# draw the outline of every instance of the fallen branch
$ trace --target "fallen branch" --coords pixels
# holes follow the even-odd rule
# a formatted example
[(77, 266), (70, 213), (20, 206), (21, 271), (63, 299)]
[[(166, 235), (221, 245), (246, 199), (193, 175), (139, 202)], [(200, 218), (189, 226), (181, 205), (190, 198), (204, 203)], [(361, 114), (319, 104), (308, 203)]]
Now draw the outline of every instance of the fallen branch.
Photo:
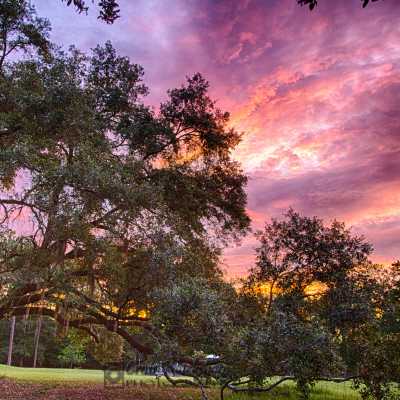
[[(254, 393), (263, 392), (268, 392), (270, 391), (284, 382), (290, 380), (296, 380), (296, 376), (284, 376), (277, 381), (273, 384), (267, 387), (253, 387), (241, 388), (237, 387), (237, 386), (252, 382), (249, 380), (245, 380), (247, 381), (240, 382), (233, 384), (230, 382), (226, 383), (221, 389), (221, 393), (220, 394), (221, 400), (223, 400), (223, 389), (228, 388), (236, 393), (239, 392), (250, 392)], [(358, 378), (358, 376), (350, 376), (342, 378), (326, 377), (322, 377), (317, 379), (317, 381), (327, 381), (337, 383), (341, 383)]]

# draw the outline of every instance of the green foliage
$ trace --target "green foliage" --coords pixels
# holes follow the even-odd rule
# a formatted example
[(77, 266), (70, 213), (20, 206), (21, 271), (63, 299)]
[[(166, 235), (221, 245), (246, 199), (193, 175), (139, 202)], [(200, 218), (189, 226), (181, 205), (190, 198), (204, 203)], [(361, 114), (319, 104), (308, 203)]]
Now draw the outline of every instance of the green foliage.
[(70, 331), (67, 336), (64, 340), (64, 344), (59, 353), (57, 358), (63, 366), (73, 367), (82, 365), (86, 360), (86, 351), (87, 339), (78, 334), (74, 331)]
[[(238, 164), (231, 159), (231, 152), (240, 140), (240, 135), (228, 126), (229, 114), (220, 110), (208, 94), (208, 82), (197, 73), (179, 88), (170, 90), (166, 99), (157, 112), (143, 101), (149, 89), (143, 84), (143, 68), (118, 55), (110, 43), (96, 47), (89, 56), (72, 47), (68, 51), (54, 50), (48, 60), (36, 57), (8, 64), (4, 71), (0, 101), (0, 180), (2, 195), (0, 202), (4, 216), (0, 238), (0, 281), (2, 285), (0, 296), (0, 318), (25, 314), (28, 306), (32, 315), (41, 314), (52, 318), (65, 328), (77, 328), (98, 340), (103, 328), (118, 335), (139, 351), (151, 355), (157, 342), (149, 311), (157, 299), (158, 289), (189, 276), (215, 280), (221, 277), (218, 261), (223, 245), (248, 233), (249, 221), (246, 212), (245, 177)], [(12, 233), (13, 217), (18, 214), (32, 229), (19, 234)], [(26, 6), (23, 11), (32, 16), (34, 11)]]
[(87, 346), (87, 352), (101, 365), (106, 365), (112, 363), (120, 362), (123, 358), (124, 354), (124, 342), (122, 338), (117, 334), (113, 332), (110, 332), (105, 329), (99, 326), (97, 329), (98, 342), (90, 341)]
[(367, 259), (373, 248), (361, 237), (355, 236), (342, 224), (335, 221), (329, 226), (325, 226), (321, 220), (302, 216), (290, 209), (283, 220), (272, 220), (258, 236), (260, 243), (257, 253), (257, 263), (246, 280), (234, 306), (236, 312), (233, 316), (234, 333), (218, 351), (223, 365), (213, 374), (224, 386), (231, 382), (235, 390), (239, 390), (241, 381), (247, 379), (255, 387), (241, 390), (270, 390), (265, 384), (265, 379), (280, 376), (282, 380), (294, 380), (302, 397), (308, 398), (313, 384), (320, 379), (340, 380), (353, 377), (355, 384), (365, 398), (389, 399), (393, 396), (392, 383), (398, 381), (398, 375), (400, 358), (398, 352), (399, 329), (394, 316), (398, 309), (397, 289), (400, 278), (396, 266), (388, 270), (372, 265)]
[(397, 262), (392, 267), (380, 272), (378, 277), (380, 284), (375, 286), (369, 293), (375, 306), (375, 317), (368, 322), (349, 333), (347, 339), (347, 345), (348, 353), (351, 357), (352, 364), (358, 364), (359, 376), (356, 383), (365, 399), (395, 399), (398, 395), (395, 388), (395, 383), (400, 384), (400, 337), (399, 314), (400, 304), (399, 289), (400, 276)]
[[(365, 395), (371, 394), (380, 399), (379, 390), (385, 390), (389, 381), (397, 379), (398, 356), (389, 362), (390, 352), (395, 336), (388, 336), (379, 327), (384, 320), (377, 311), (391, 306), (386, 296), (393, 286), (388, 280), (380, 280), (381, 271), (367, 260), (373, 248), (360, 237), (354, 236), (343, 225), (335, 221), (327, 228), (320, 219), (303, 217), (291, 210), (282, 221), (273, 220), (259, 235), (260, 246), (257, 250), (257, 263), (250, 276), (245, 287), (245, 295), (255, 297), (261, 309), (259, 318), (269, 321), (265, 328), (258, 327), (255, 332), (261, 332), (271, 340), (266, 348), (274, 348), (274, 352), (269, 352), (265, 365), (273, 365), (275, 370), (268, 371), (269, 375), (293, 376), (299, 384), (304, 396), (308, 395), (307, 387), (319, 377), (356, 376), (358, 381), (365, 385), (363, 391)], [(279, 333), (274, 340), (271, 330)], [(280, 365), (284, 365), (283, 370), (275, 369)], [(271, 360), (271, 353), (278, 357)], [(264, 291), (261, 296), (257, 288)], [(257, 343), (253, 338), (249, 343)]]
[[(14, 344), (13, 349), (13, 365), (32, 367), (34, 350), (34, 339), (37, 317), (17, 318), (15, 330)], [(41, 333), (39, 342), (38, 357), (38, 366), (44, 365), (54, 367), (59, 366), (57, 358), (57, 354), (60, 348), (59, 340), (56, 334), (56, 323), (48, 318), (44, 318), (42, 325)], [(7, 358), (10, 323), (7, 319), (0, 321), (0, 363), (5, 363)]]
[(186, 277), (186, 279), (176, 281), (169, 286), (156, 290), (154, 307), (150, 311), (153, 316), (154, 323), (159, 329), (161, 333), (160, 338), (161, 347), (157, 355), (165, 363), (173, 363), (184, 357), (188, 358), (192, 357), (202, 359), (208, 354), (218, 354), (225, 345), (234, 328), (229, 310), (236, 301), (236, 294), (231, 286), (220, 280), (211, 281), (197, 277)]
[(27, 52), (31, 50), (36, 50), (42, 55), (49, 55), (49, 47), (48, 36), (50, 28), (48, 20), (36, 16), (35, 10), (28, 0), (0, 0), (0, 75), (5, 61), (5, 59), (12, 53), (18, 51)]

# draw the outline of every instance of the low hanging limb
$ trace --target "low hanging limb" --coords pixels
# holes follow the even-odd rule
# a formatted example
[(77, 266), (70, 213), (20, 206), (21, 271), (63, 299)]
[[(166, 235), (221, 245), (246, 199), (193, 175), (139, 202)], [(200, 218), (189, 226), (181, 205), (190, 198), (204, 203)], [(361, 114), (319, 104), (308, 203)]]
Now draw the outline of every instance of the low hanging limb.
[[(144, 354), (148, 355), (153, 353), (152, 349), (144, 344), (125, 329), (122, 327), (138, 326), (146, 330), (151, 333), (154, 329), (145, 318), (128, 316), (122, 320), (118, 321), (117, 327), (114, 322), (105, 316), (94, 310), (92, 310), (87, 306), (76, 306), (76, 311), (88, 315), (88, 318), (83, 318), (70, 322), (69, 325), (85, 331), (98, 341), (96, 335), (89, 327), (84, 325), (90, 324), (101, 325), (110, 331), (117, 333), (123, 338), (135, 349)], [(55, 311), (49, 308), (37, 306), (37, 307), (30, 306), (43, 300), (43, 293), (26, 294), (24, 293), (31, 291), (27, 289), (39, 290), (39, 287), (34, 286), (19, 290), (20, 297), (15, 298), (14, 296), (0, 306), (0, 319), (7, 315), (21, 315), (26, 312), (26, 308), (30, 307), (30, 312), (34, 313), (39, 311), (42, 307), (46, 315), (54, 319), (65, 326), (67, 321), (56, 313)], [(51, 293), (58, 293), (54, 288), (50, 289), (46, 289), (46, 300), (51, 300)], [(55, 297), (53, 300), (58, 301)], [(103, 308), (100, 307), (102, 312)]]
[(170, 383), (174, 386), (181, 384), (185, 385), (198, 387), (198, 384), (197, 384), (193, 381), (189, 379), (181, 378), (175, 379), (170, 376), (167, 371), (166, 368), (163, 368), (163, 373), (165, 377), (168, 381)]
[[(63, 317), (59, 315), (53, 310), (48, 308), (42, 307), (18, 307), (13, 309), (11, 315), (16, 316), (22, 315), (26, 315), (28, 310), (30, 315), (40, 315), (47, 316), (53, 319), (58, 323), (62, 325), (65, 325), (67, 321)], [(86, 332), (93, 337), (97, 344), (100, 341), (96, 333), (89, 327), (84, 325), (94, 321), (93, 319), (76, 319), (69, 321), (69, 325), (77, 329), (82, 330)]]
[[(296, 377), (292, 376), (285, 376), (280, 378), (277, 382), (267, 387), (254, 387), (240, 388), (236, 386), (247, 384), (251, 382), (251, 380), (248, 380), (236, 383), (232, 383), (232, 381), (226, 382), (221, 388), (220, 395), (220, 399), (224, 400), (224, 391), (227, 387), (234, 392), (246, 392), (255, 393), (268, 392), (270, 391), (284, 382), (290, 380), (296, 380)], [(350, 376), (343, 378), (323, 377), (316, 379), (319, 381), (327, 381), (337, 383), (341, 383), (358, 378), (358, 376)]]
[(183, 378), (173, 379), (168, 373), (164, 367), (163, 369), (163, 373), (166, 378), (173, 386), (177, 386), (178, 384), (182, 384), (194, 387), (200, 388), (201, 392), (201, 399), (204, 400), (208, 400), (207, 394), (206, 394), (205, 390), (206, 386), (201, 381), (201, 379), (195, 376), (193, 376), (194, 381), (187, 379)]
[[(227, 385), (228, 388), (234, 392), (268, 392), (278, 386), (282, 383), (289, 380), (294, 380), (295, 378), (291, 376), (287, 376), (283, 377), (273, 384), (267, 387), (263, 387), (243, 388), (239, 388), (229, 383)], [(250, 383), (252, 381), (244, 381), (246, 382), (241, 382), (235, 385), (242, 385), (246, 383)]]
[[(226, 388), (227, 388), (235, 382), (231, 380), (229, 380), (222, 385), (220, 389), (220, 399), (223, 400), (224, 400), (224, 392)], [(236, 386), (246, 384), (251, 382), (251, 380), (246, 380), (244, 381), (235, 383)]]

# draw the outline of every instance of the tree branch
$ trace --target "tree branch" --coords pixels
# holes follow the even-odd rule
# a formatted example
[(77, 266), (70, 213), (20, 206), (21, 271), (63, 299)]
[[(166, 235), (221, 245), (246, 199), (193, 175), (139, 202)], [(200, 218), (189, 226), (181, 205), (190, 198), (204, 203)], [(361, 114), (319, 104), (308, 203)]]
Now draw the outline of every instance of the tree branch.
[[(296, 380), (296, 376), (286, 376), (281, 378), (276, 382), (268, 387), (240, 388), (236, 387), (236, 386), (229, 383), (226, 386), (234, 392), (268, 392), (270, 391), (284, 382), (290, 380)], [(351, 376), (343, 378), (327, 377), (322, 377), (315, 379), (318, 381), (326, 381), (338, 383), (341, 383), (358, 378), (358, 376)], [(246, 383), (250, 383), (252, 381), (248, 380), (243, 382), (238, 383), (235, 385), (242, 385)]]
[(181, 384), (192, 386), (198, 386), (194, 381), (187, 379), (184, 378), (174, 379), (170, 376), (165, 368), (163, 368), (163, 372), (166, 379), (174, 386)]
[(91, 336), (92, 336), (97, 343), (99, 342), (99, 338), (93, 331), (90, 327), (85, 326), (85, 324), (91, 324), (97, 322), (93, 319), (81, 319), (69, 320), (65, 319), (54, 310), (44, 307), (20, 307), (14, 309), (11, 315), (16, 316), (22, 315), (26, 315), (27, 311), (31, 315), (42, 315), (47, 316), (53, 319), (58, 323), (63, 326), (71, 326), (77, 329), (85, 331)]

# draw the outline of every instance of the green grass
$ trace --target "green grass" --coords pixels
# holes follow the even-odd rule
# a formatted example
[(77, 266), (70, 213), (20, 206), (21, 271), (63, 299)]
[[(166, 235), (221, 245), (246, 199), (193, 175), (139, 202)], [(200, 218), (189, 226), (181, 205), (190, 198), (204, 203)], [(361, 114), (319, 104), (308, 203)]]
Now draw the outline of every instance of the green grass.
[[(323, 382), (318, 382), (312, 389), (310, 400), (360, 400), (361, 398), (357, 391), (353, 389), (350, 382), (341, 383)], [(288, 400), (299, 400), (299, 394), (296, 390), (294, 383), (285, 383), (268, 393), (256, 394), (252, 396), (246, 394), (238, 393), (227, 397), (232, 400)]]
[[(6, 377), (21, 383), (43, 384), (48, 386), (67, 385), (74, 383), (77, 384), (102, 385), (104, 381), (103, 370), (67, 369), (31, 368), (10, 367), (0, 364), (0, 377)], [(352, 389), (350, 382), (342, 383), (319, 382), (313, 387), (312, 392), (311, 400), (359, 400), (360, 396), (356, 391)], [(232, 395), (229, 390), (226, 390), (226, 398), (233, 400), (273, 400), (298, 400), (298, 394), (293, 383), (288, 383), (277, 388), (270, 393), (257, 394), (253, 396), (247, 394), (239, 393)], [(126, 375), (127, 379), (138, 383), (155, 384), (157, 379), (153, 376), (148, 376), (140, 374), (134, 375)], [(217, 389), (210, 389), (211, 399), (218, 399), (218, 393)], [(197, 395), (192, 395), (198, 390), (187, 389), (188, 398), (197, 398)], [(177, 390), (170, 387), (169, 391)], [(148, 390), (158, 390), (152, 389), (150, 385)], [(166, 381), (162, 380), (164, 385)]]
[[(43, 383), (104, 383), (104, 374), (102, 370), (71, 369), (45, 368), (25, 368), (8, 366), (0, 364), (0, 377), (4, 377), (22, 382)], [(145, 382), (147, 383), (156, 382), (156, 377), (139, 374), (131, 375), (126, 373), (126, 379), (139, 382)]]

